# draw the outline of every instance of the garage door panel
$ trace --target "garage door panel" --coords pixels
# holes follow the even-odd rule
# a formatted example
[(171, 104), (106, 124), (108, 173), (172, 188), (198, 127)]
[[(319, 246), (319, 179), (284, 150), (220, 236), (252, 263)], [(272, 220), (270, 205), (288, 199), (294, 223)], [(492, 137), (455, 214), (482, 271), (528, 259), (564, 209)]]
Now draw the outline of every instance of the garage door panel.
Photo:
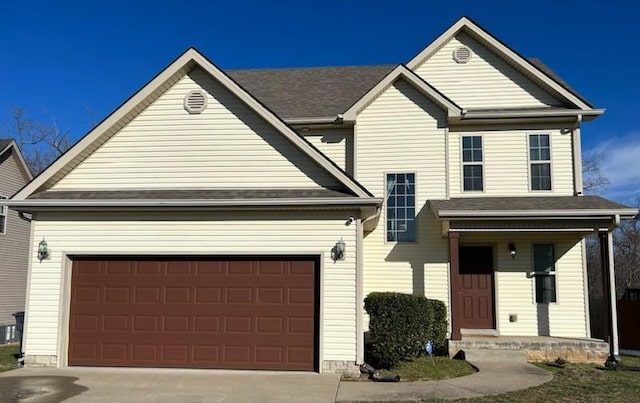
[(319, 304), (317, 288), (318, 264), (315, 258), (303, 260), (239, 259), (134, 258), (118, 257), (101, 259), (75, 258), (73, 264), (68, 365), (264, 369), (317, 370), (317, 312)]

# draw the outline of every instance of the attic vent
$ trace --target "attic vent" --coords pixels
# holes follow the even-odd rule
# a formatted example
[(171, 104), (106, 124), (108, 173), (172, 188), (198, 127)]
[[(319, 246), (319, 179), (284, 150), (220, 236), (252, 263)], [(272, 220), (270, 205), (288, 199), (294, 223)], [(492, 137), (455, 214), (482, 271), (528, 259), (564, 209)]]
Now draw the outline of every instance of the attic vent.
[(194, 114), (198, 114), (202, 112), (206, 109), (207, 105), (207, 100), (206, 96), (203, 91), (199, 90), (191, 90), (187, 95), (184, 100), (184, 107), (189, 113)]
[(467, 63), (470, 59), (472, 55), (472, 54), (471, 50), (467, 47), (466, 46), (462, 46), (457, 48), (453, 51), (453, 59), (458, 63), (462, 64)]

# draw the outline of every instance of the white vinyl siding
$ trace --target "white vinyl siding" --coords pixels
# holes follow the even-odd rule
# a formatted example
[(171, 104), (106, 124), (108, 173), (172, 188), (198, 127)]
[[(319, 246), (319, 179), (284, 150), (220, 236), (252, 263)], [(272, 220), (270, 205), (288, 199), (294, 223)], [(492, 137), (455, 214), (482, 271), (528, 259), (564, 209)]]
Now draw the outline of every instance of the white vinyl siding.
[[(556, 106), (562, 104), (527, 77), (477, 41), (464, 33), (460, 33), (443, 46), (425, 61), (415, 69), (416, 73), (446, 96), (463, 108), (495, 108), (538, 107), (551, 105)], [(466, 63), (457, 63), (453, 58), (453, 51), (461, 46), (466, 46), (471, 49), (472, 53), (471, 59)]]
[(351, 174), (353, 173), (353, 133), (352, 129), (315, 129), (304, 131), (298, 131), (304, 138), (312, 144), (326, 156), (341, 168)]
[[(338, 182), (225, 88), (203, 71), (196, 68), (181, 79), (73, 170), (53, 186), (52, 190), (88, 189), (167, 188), (292, 188), (335, 187)], [(207, 107), (201, 114), (191, 114), (184, 109), (184, 97), (193, 89), (202, 89), (207, 95)]]
[[(574, 182), (571, 134), (562, 134), (559, 129), (540, 131), (506, 127), (502, 130), (480, 131), (474, 131), (474, 134), (482, 134), (484, 155), (483, 156), (484, 196), (516, 196), (533, 195), (540, 193), (530, 190), (530, 168), (528, 136), (537, 132), (548, 133), (551, 139), (551, 168), (552, 190), (544, 193), (558, 195), (574, 195)], [(474, 192), (464, 192), (461, 180), (462, 176), (461, 145), (461, 137), (470, 135), (466, 132), (457, 132), (453, 130), (449, 132), (450, 162), (450, 197), (474, 197)]]
[[(504, 235), (487, 233), (481, 234), (466, 233), (461, 236), (460, 243), (491, 245), (495, 248), (496, 321), (500, 335), (507, 336), (535, 336), (546, 333), (553, 337), (563, 337), (584, 338), (588, 336), (584, 295), (585, 289), (582, 261), (582, 243), (578, 235), (562, 234), (514, 234)], [(557, 303), (537, 304), (535, 300), (535, 278), (532, 274), (533, 270), (533, 244), (554, 243), (556, 258), (556, 271)], [(515, 259), (511, 259), (508, 244), (513, 242), (517, 251)], [(509, 314), (517, 314), (517, 322), (509, 322)]]
[[(262, 212), (241, 214), (221, 213), (146, 214), (134, 213), (111, 214), (107, 213), (39, 213), (34, 225), (32, 254), (37, 254), (37, 241), (45, 237), (51, 251), (50, 259), (32, 263), (31, 271), (31, 287), (27, 321), (25, 345), (27, 355), (58, 356), (58, 330), (62, 325), (60, 308), (63, 271), (69, 269), (63, 260), (63, 253), (86, 254), (184, 254), (224, 255), (237, 254), (321, 255), (321, 342), (322, 360), (355, 361), (356, 347), (355, 262), (356, 226), (345, 226), (344, 221), (351, 213), (274, 213)], [(334, 263), (331, 259), (331, 249), (341, 238), (346, 244), (345, 259)], [(68, 309), (68, 301), (63, 301), (63, 309)]]
[[(30, 223), (20, 218), (17, 211), (4, 207), (5, 216), (4, 233), (0, 233), (0, 325), (15, 325), (15, 318), (11, 315), (18, 311), (23, 311), (25, 306), (25, 298), (27, 278), (28, 250), (30, 231)], [(12, 149), (11, 155), (3, 155), (0, 159), (0, 194), (9, 197), (23, 187), (28, 181), (20, 167), (20, 161)]]
[(385, 178), (387, 173), (415, 172), (417, 242), (411, 243), (385, 242), (386, 211), (383, 207), (378, 226), (374, 231), (365, 235), (363, 245), (364, 295), (377, 291), (393, 291), (424, 294), (431, 298), (442, 300), (448, 304), (449, 287), (448, 282), (448, 252), (447, 241), (441, 235), (441, 225), (426, 206), (426, 201), (431, 198), (441, 199), (446, 197), (445, 168), (445, 130), (442, 125), (445, 121), (445, 113), (404, 81), (397, 81), (363, 110), (357, 118), (356, 135), (356, 179), (377, 197), (385, 197)]

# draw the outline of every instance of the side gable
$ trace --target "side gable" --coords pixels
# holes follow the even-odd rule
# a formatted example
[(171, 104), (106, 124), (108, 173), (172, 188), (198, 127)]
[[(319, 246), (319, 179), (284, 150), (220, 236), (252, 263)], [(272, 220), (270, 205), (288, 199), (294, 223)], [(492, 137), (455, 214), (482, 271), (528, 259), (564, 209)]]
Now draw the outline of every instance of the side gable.
[[(196, 67), (182, 78), (70, 172), (53, 185), (49, 190), (162, 189), (294, 188), (311, 188), (320, 187), (332, 189), (345, 188), (342, 184), (246, 105), (227, 89), (203, 70)], [(201, 90), (207, 96), (207, 108), (200, 114), (188, 114), (183, 105), (184, 98), (193, 90)]]
[(14, 140), (0, 140), (0, 195), (7, 197), (11, 196), (31, 180), (32, 176)]
[[(190, 126), (187, 133), (179, 133), (173, 138), (183, 142), (196, 141), (189, 155), (185, 154), (186, 150), (177, 150), (166, 144), (168, 133), (175, 130), (178, 122), (165, 119), (167, 102), (176, 101), (182, 106), (182, 94), (188, 86), (196, 84), (205, 89), (214, 104), (209, 117), (215, 116), (222, 124), (216, 128), (220, 138), (233, 136), (241, 132), (237, 142), (227, 141), (226, 145), (236, 149), (236, 155), (227, 155), (228, 169), (239, 173), (238, 160), (245, 160), (254, 167), (245, 170), (250, 173), (270, 169), (268, 160), (257, 163), (243, 152), (250, 152), (252, 145), (244, 150), (242, 142), (250, 131), (254, 134), (254, 138), (262, 136), (262, 146), (270, 143), (272, 150), (280, 154), (279, 166), (285, 158), (301, 172), (316, 177), (315, 181), (320, 185), (329, 187), (340, 186), (360, 197), (370, 198), (369, 193), (242, 88), (192, 47), (172, 63), (30, 183), (14, 196), (13, 200), (24, 200), (30, 195), (56, 186), (60, 189), (91, 187), (91, 180), (98, 180), (101, 184), (120, 188), (132, 179), (114, 178), (132, 168), (146, 174), (135, 179), (136, 186), (148, 188), (166, 187), (167, 179), (160, 185), (153, 185), (161, 175), (158, 164), (154, 164), (154, 153), (164, 140), (166, 147), (161, 154), (166, 158), (178, 158), (171, 168), (176, 173), (189, 168), (179, 165), (187, 158), (189, 163), (204, 171), (192, 172), (197, 177), (202, 178), (212, 174), (206, 171), (211, 165), (198, 166), (197, 161), (217, 159), (216, 155), (203, 155), (201, 147), (208, 141), (201, 131), (204, 127)], [(143, 151), (146, 164), (139, 161), (137, 152), (131, 152), (131, 146), (137, 141), (142, 141), (144, 145), (137, 150)], [(122, 159), (113, 154), (107, 157), (107, 152), (117, 150), (128, 157)], [(282, 147), (296, 150), (297, 155), (290, 157)], [(217, 147), (224, 149), (224, 144), (212, 144), (209, 138), (208, 148)], [(162, 130), (150, 123), (155, 120), (162, 121)], [(171, 179), (174, 185), (180, 186), (178, 176)], [(137, 137), (132, 130), (138, 133), (146, 131), (147, 136)], [(215, 160), (217, 166), (224, 166), (224, 160)], [(208, 115), (190, 115), (204, 120)], [(104, 152), (92, 155), (104, 145)], [(156, 137), (152, 135), (161, 131), (163, 135)], [(188, 186), (204, 185), (202, 181)], [(289, 187), (290, 183), (284, 182), (281, 187)], [(270, 133), (258, 132), (267, 128)], [(100, 178), (103, 173), (107, 173), (104, 180)], [(232, 125), (225, 128), (225, 122)]]
[[(407, 66), (439, 90), (465, 108), (498, 108), (555, 107), (559, 106), (584, 110), (593, 110), (592, 106), (578, 95), (560, 83), (466, 17), (463, 17), (407, 63)], [(460, 46), (467, 46), (473, 53), (467, 63), (457, 63), (453, 58), (453, 51)]]

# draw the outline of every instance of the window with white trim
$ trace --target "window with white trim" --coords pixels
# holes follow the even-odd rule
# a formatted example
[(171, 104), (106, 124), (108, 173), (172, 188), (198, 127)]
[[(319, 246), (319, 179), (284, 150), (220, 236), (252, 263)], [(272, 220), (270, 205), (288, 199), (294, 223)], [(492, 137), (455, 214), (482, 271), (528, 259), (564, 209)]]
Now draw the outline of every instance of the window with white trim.
[(482, 138), (481, 136), (462, 136), (462, 147), (463, 191), (484, 191), (483, 174), (483, 161)]
[(531, 190), (551, 190), (551, 167), (550, 144), (550, 136), (547, 134), (531, 134), (529, 138), (530, 173), (531, 177)]
[(415, 206), (415, 173), (391, 173), (386, 175), (386, 240), (393, 242), (416, 242)]
[[(5, 205), (1, 205), (0, 208), (0, 234), (5, 234), (6, 232), (7, 218), (7, 213), (8, 209)], [(0, 195), (0, 200), (2, 199), (6, 200), (7, 198), (6, 196)]]
[(533, 244), (533, 258), (535, 282), (535, 297), (536, 303), (554, 303), (557, 301), (556, 296), (556, 280), (555, 257), (554, 244)]

